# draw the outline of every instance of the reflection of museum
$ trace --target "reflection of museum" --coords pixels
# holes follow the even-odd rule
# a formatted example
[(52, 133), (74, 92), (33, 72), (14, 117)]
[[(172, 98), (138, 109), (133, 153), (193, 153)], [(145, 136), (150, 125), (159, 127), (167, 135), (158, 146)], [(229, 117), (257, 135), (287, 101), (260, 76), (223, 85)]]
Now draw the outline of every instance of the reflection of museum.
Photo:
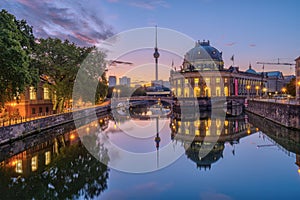
[(222, 52), (220, 52), (215, 48), (211, 46), (209, 41), (202, 41), (204, 42), (197, 41), (194, 47), (185, 54), (182, 68), (180, 70), (176, 70), (171, 71), (170, 80), (174, 94), (178, 97), (188, 97), (233, 96), (245, 96), (249, 93), (251, 95), (256, 95), (259, 88), (260, 92), (263, 86), (264, 88), (264, 81), (261, 75), (256, 73), (251, 73), (251, 68), (245, 72), (239, 71), (239, 68), (231, 66), (229, 69), (225, 69), (222, 57)]
[(231, 144), (233, 149), (232, 152), (234, 155), (234, 145), (239, 143), (239, 139), (253, 133), (255, 129), (248, 123), (247, 118), (242, 116), (223, 119), (219, 117), (202, 119), (196, 118), (192, 119), (176, 118), (172, 119), (170, 124), (172, 133), (172, 139), (182, 142), (186, 150), (186, 156), (190, 159), (197, 164), (197, 168), (204, 169), (210, 169), (211, 165), (223, 157), (224, 144), (227, 142)]

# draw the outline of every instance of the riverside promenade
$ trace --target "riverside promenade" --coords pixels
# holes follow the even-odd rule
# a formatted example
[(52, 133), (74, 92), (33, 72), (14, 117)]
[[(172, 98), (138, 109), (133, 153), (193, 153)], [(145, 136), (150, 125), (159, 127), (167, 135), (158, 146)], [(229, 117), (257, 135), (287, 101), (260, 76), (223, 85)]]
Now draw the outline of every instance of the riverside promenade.
[(45, 117), (13, 125), (0, 127), (0, 145), (10, 143), (38, 133), (45, 130), (53, 128), (57, 126), (72, 122), (75, 120), (82, 120), (82, 123), (88, 123), (93, 120), (99, 115), (109, 112), (111, 107), (109, 101), (96, 106), (81, 109), (71, 112), (64, 113)]

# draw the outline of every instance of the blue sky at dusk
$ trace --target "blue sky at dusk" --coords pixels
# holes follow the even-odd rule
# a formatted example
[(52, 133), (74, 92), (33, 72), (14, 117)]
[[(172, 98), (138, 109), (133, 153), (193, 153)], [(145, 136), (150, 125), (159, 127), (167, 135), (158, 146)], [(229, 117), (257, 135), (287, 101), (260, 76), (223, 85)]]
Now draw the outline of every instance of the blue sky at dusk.
[[(131, 29), (157, 25), (164, 28), (173, 29), (189, 36), (195, 40), (210, 40), (211, 45), (223, 52), (225, 67), (231, 66), (230, 56), (235, 55), (235, 64), (244, 70), (248, 68), (249, 61), (257, 71), (262, 70), (262, 66), (256, 64), (257, 61), (277, 62), (278, 57), (283, 62), (293, 62), (296, 57), (300, 56), (300, 1), (295, 0), (281, 1), (277, 0), (271, 1), (253, 0), (249, 1), (231, 0), (198, 0), (182, 1), (160, 0), (145, 1), (131, 0), (52, 0), (1, 0), (0, 6), (13, 14), (19, 19), (26, 19), (29, 24), (33, 26), (35, 35), (40, 38), (50, 36), (70, 40), (80, 45), (92, 45), (96, 44), (110, 35)], [(280, 70), (287, 74), (294, 74), (294, 69), (287, 66), (265, 66), (265, 70)]]

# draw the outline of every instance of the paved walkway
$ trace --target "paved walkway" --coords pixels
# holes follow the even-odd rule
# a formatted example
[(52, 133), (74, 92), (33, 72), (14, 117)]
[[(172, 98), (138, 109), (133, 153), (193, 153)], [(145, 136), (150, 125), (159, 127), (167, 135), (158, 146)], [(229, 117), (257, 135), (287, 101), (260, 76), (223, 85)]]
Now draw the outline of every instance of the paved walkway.
[(70, 110), (65, 110), (64, 112), (55, 114), (44, 115), (40, 116), (28, 117), (22, 117), (13, 119), (5, 120), (1, 120), (0, 118), (0, 127), (8, 126), (18, 124), (25, 122), (31, 121), (34, 120), (48, 117), (63, 114), (65, 113), (77, 111), (94, 107), (99, 107), (104, 106), (102, 107), (110, 105), (110, 101), (105, 101), (98, 105), (96, 105), (84, 107), (79, 108)]
[(253, 98), (255, 99), (251, 99), (249, 100), (261, 101), (268, 102), (272, 102), (284, 104), (299, 105), (299, 101), (298, 101), (294, 99), (278, 99), (270, 98), (266, 99), (260, 98)]

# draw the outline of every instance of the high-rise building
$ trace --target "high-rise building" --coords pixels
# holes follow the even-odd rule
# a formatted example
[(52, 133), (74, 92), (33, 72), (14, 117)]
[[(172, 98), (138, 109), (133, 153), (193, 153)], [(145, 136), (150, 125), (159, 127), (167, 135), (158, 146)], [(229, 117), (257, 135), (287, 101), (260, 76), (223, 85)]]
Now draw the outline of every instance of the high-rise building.
[(125, 76), (124, 76), (120, 78), (119, 79), (119, 85), (121, 85), (130, 86), (131, 82), (131, 79)]
[(116, 85), (116, 79), (117, 81), (116, 76), (109, 76), (109, 87), (117, 86)]

